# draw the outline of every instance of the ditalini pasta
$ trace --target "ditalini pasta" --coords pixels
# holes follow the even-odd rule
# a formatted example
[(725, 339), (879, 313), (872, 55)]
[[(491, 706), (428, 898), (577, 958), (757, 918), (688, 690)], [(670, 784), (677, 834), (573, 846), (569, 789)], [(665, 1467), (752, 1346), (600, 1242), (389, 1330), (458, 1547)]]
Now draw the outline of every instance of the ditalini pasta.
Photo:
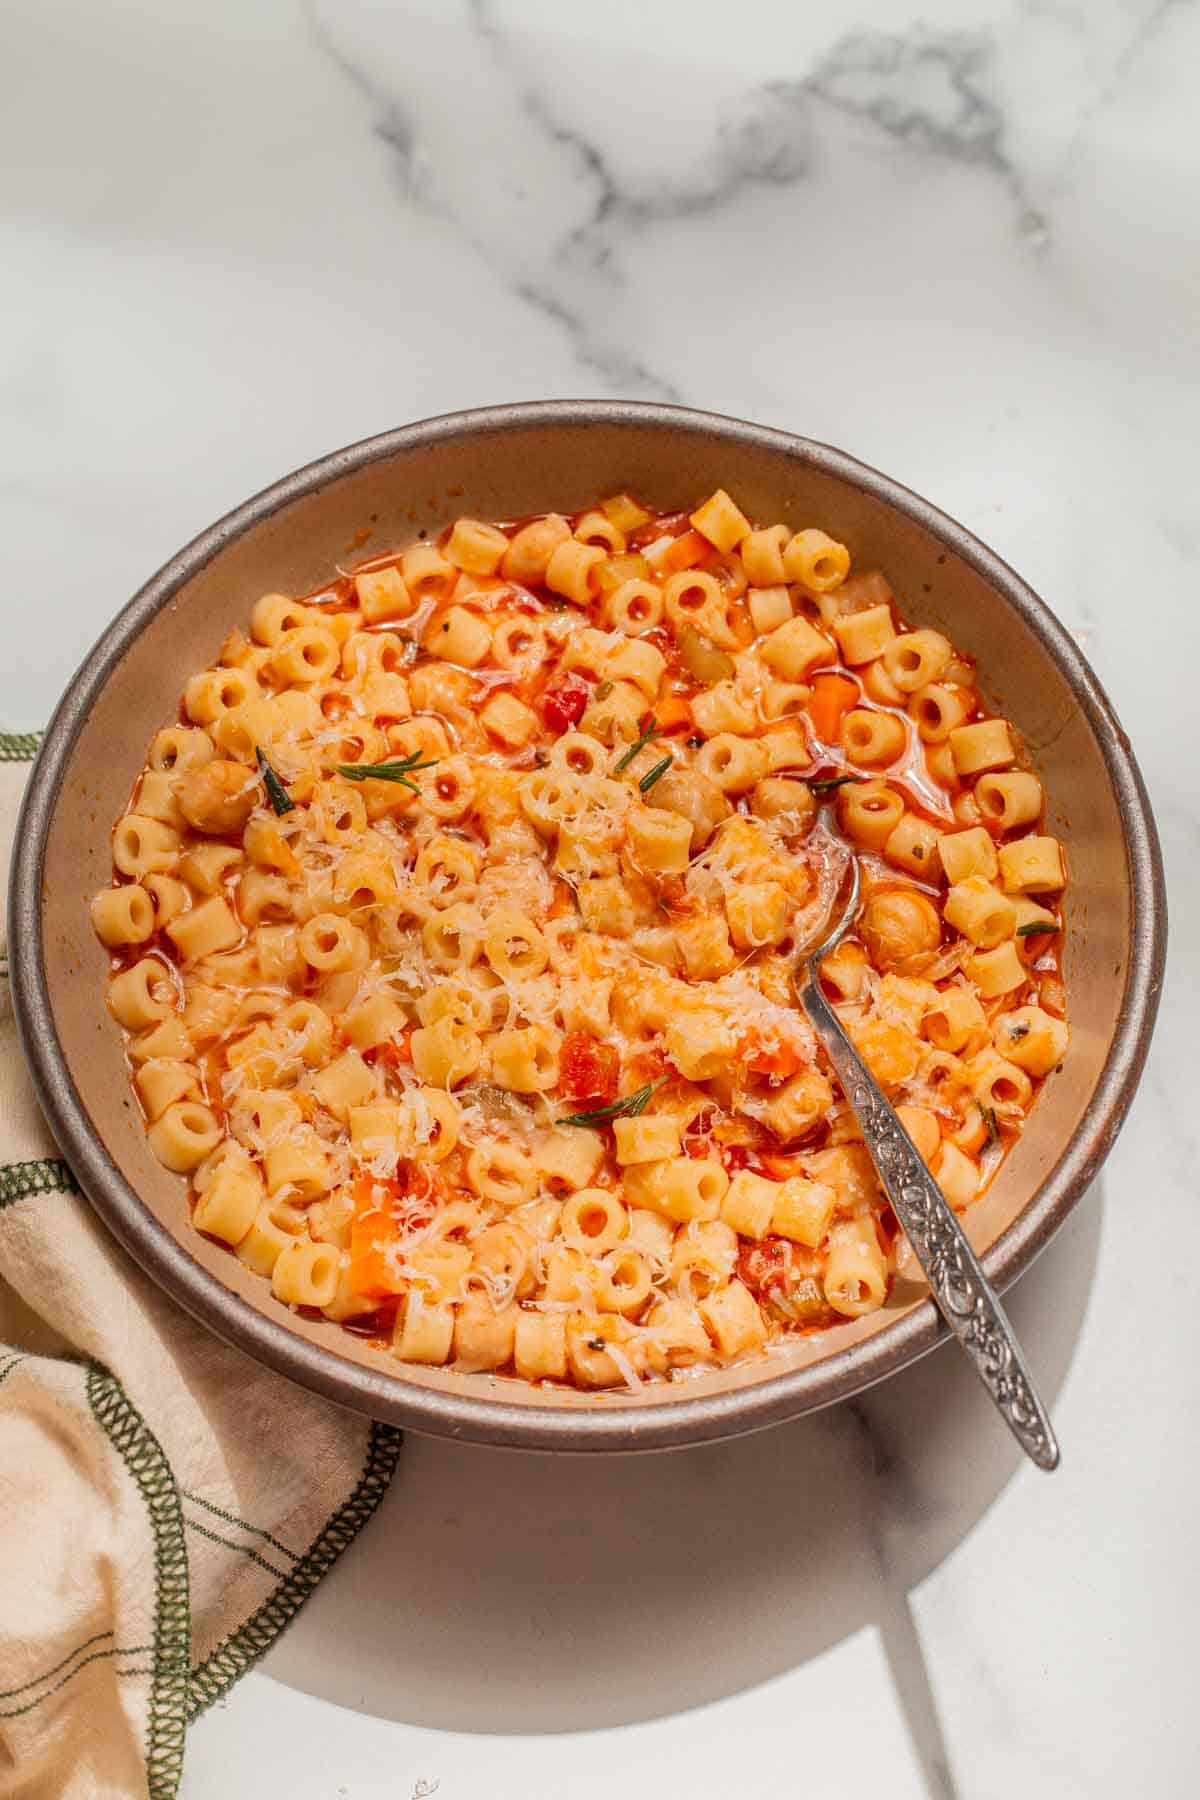
[[(113, 837), (114, 883), (91, 906), (96, 933), (113, 956), (107, 1004), (125, 1033), (132, 1078), (154, 1155), (190, 1182), (194, 1225), (271, 1283), (279, 1305), (312, 1309), (409, 1360), (597, 1389), (677, 1376), (882, 1307), (907, 1250), (846, 1105), (791, 991), (793, 963), (823, 933), (850, 853), (859, 857), (864, 895), (855, 931), (824, 964), (824, 981), (842, 1019), (956, 1209), (975, 1200), (1068, 1045), (1057, 953), (1066, 865), (1012, 727), (982, 706), (973, 666), (940, 631), (907, 629), (882, 573), (851, 573), (848, 549), (819, 528), (755, 527), (721, 490), (689, 515), (654, 515), (623, 493), (573, 519), (552, 513), (509, 528), (466, 518), (305, 598), (268, 593), (185, 690), (180, 720), (158, 731)], [(837, 833), (816, 818), (824, 796), (837, 805)]]

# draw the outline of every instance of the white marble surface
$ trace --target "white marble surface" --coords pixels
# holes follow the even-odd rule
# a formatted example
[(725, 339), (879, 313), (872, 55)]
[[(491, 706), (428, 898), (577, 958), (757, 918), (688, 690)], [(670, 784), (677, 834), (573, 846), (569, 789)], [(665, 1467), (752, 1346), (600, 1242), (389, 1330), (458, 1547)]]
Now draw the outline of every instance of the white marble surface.
[(4, 22), (0, 539), (5, 549), (0, 721), (35, 727), (101, 625), (171, 550), (248, 492), (329, 447), (431, 412), (496, 400), (589, 393), (678, 398), (831, 440), (882, 466), (964, 519), (1028, 576), (1084, 643), (1134, 739), (1159, 813), (1176, 905), (1168, 996), (1144, 1090), (1100, 1184), (1011, 1300), (1013, 1314), (1053, 1405), (1066, 1459), (1052, 1482), (1021, 1467), (960, 1366), (944, 1352), (857, 1403), (740, 1444), (647, 1461), (551, 1462), (412, 1441), (385, 1509), (264, 1666), (192, 1733), (186, 1800), (250, 1793), (314, 1800), (437, 1793), (444, 1800), (791, 1794), (1098, 1797), (1194, 1793), (1200, 1758), (1194, 1655), (1198, 1313), (1189, 1283), (1198, 1143), (1190, 1012), (1197, 990), (1194, 656), (1199, 533), (1195, 471), (1200, 144), (1194, 114), (1200, 7), (1157, 0), (862, 0), (842, 10), (768, 3), (435, 4), (433, 0), (132, 0), (117, 10), (64, 0), (12, 0)]

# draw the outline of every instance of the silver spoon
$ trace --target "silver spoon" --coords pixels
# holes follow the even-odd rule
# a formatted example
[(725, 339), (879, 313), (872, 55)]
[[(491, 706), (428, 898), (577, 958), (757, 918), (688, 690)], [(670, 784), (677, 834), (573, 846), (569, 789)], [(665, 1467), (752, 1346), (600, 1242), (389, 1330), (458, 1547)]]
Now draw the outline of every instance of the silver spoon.
[[(1047, 1412), (1037, 1395), (1011, 1325), (956, 1216), (893, 1109), (862, 1060), (821, 989), (819, 964), (843, 939), (857, 913), (860, 890), (858, 859), (850, 852), (851, 884), (842, 913), (820, 944), (802, 959), (793, 974), (798, 998), (827, 1053), (853, 1111), (887, 1196), (928, 1280), (933, 1297), (947, 1323), (970, 1356), (997, 1409), (1027, 1455), (1040, 1468), (1051, 1472), (1059, 1463), (1059, 1449)], [(828, 837), (844, 845), (827, 806), (817, 820)]]

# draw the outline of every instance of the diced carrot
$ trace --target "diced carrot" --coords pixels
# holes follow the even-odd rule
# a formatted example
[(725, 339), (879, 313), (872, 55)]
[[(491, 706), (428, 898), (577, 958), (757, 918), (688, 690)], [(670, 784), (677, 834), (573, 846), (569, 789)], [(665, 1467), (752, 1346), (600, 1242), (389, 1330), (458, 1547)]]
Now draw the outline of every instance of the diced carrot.
[(662, 566), (672, 572), (677, 572), (696, 566), (712, 551), (709, 542), (696, 529), (690, 529), (672, 543), (662, 557)]
[(369, 1175), (361, 1174), (356, 1178), (353, 1191), (355, 1210), (351, 1224), (349, 1282), (353, 1291), (362, 1297), (382, 1300), (403, 1291), (404, 1282), (391, 1271), (386, 1252), (401, 1239), (401, 1225), (385, 1201), (381, 1204), (376, 1198), (377, 1183)]
[(770, 1178), (782, 1182), (797, 1176), (805, 1175), (806, 1171), (805, 1159), (801, 1153), (783, 1153), (772, 1151), (762, 1151), (759, 1156), (763, 1167)]
[(774, 1040), (767, 1044), (762, 1043), (756, 1032), (748, 1031), (739, 1040), (740, 1059), (750, 1071), (778, 1080), (786, 1079), (798, 1071), (804, 1060), (797, 1046), (786, 1041)]
[(411, 1036), (409, 1029), (405, 1029), (399, 1036), (376, 1047), (374, 1054), (374, 1062), (388, 1068), (394, 1069), (412, 1063)]
[(835, 744), (839, 738), (841, 721), (845, 713), (853, 708), (859, 696), (858, 685), (848, 677), (835, 673), (817, 674), (812, 683), (812, 696), (807, 706), (814, 733), (824, 744)]
[(685, 697), (668, 691), (654, 704), (654, 715), (660, 734), (668, 734), (675, 731), (688, 728), (692, 722), (691, 705)]
[(352, 1224), (348, 1281), (353, 1292), (365, 1298), (381, 1300), (404, 1291), (404, 1281), (392, 1273), (385, 1251), (392, 1240), (378, 1230), (382, 1216), (378, 1214)]

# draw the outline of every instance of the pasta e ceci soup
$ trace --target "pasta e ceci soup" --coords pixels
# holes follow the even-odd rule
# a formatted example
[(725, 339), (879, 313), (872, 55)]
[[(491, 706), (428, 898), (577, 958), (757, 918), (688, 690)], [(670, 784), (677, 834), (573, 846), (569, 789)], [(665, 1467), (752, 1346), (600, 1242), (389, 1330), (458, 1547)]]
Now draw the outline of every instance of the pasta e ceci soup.
[(114, 883), (92, 901), (94, 927), (113, 958), (108, 990), (154, 1155), (190, 1181), (193, 1225), (264, 1278), (283, 1307), (310, 1309), (414, 1362), (596, 1389), (678, 1377), (880, 1308), (911, 1253), (791, 984), (795, 960), (824, 935), (851, 855), (859, 859), (863, 900), (853, 931), (822, 964), (826, 993), (952, 1205), (965, 1210), (990, 1178), (1068, 1042), (1058, 949), (1064, 852), (1042, 828), (1043, 792), (1012, 731), (980, 701), (974, 666), (937, 630), (907, 628), (883, 573), (851, 573), (848, 549), (819, 528), (755, 527), (722, 490), (689, 514), (659, 515), (622, 493), (573, 518), (553, 513), (506, 527), (462, 517), (440, 537), (369, 561), (306, 598), (270, 592), (186, 687), (180, 721), (158, 731), (113, 837)]

